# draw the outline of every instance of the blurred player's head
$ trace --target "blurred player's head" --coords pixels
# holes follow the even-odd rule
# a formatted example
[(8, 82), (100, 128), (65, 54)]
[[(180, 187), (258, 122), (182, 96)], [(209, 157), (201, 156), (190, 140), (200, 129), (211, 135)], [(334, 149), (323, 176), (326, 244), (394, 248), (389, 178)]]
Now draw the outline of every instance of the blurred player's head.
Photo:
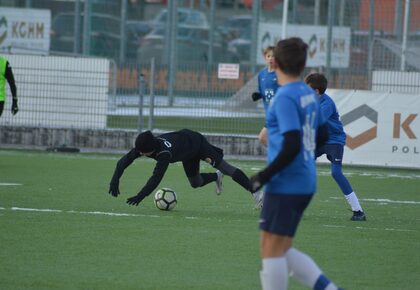
[(296, 37), (293, 37), (278, 41), (274, 51), (274, 55), (275, 61), (279, 69), (285, 74), (290, 76), (297, 77), (302, 73), (305, 67), (306, 63), (308, 45), (300, 38)]
[(324, 94), (327, 88), (328, 82), (326, 78), (323, 74), (319, 73), (312, 73), (305, 77), (305, 83), (307, 84), (313, 89), (320, 95)]
[(269, 46), (265, 48), (264, 48), (262, 52), (268, 68), (270, 69), (274, 69), (275, 62), (274, 61), (274, 51), (275, 47), (273, 46)]
[(137, 151), (146, 156), (152, 154), (158, 147), (158, 142), (157, 140), (150, 131), (145, 131), (138, 135), (135, 141), (135, 147)]

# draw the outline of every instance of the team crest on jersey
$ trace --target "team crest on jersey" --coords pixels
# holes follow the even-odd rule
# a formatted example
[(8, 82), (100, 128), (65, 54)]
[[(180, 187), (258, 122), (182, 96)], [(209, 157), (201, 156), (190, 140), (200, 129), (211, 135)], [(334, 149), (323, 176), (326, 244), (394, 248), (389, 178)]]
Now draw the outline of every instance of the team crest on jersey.
[(265, 92), (265, 101), (269, 104), (271, 103), (271, 99), (273, 98), (275, 93), (273, 89), (266, 89)]

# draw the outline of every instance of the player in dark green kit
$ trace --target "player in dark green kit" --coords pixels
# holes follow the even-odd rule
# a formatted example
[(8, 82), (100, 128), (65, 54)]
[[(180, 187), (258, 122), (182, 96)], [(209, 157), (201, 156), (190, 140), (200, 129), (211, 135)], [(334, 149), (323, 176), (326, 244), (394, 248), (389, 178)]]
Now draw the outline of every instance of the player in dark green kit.
[[(137, 195), (127, 199), (128, 204), (137, 206), (142, 200), (153, 192), (159, 185), (170, 163), (182, 162), (184, 170), (192, 187), (194, 188), (201, 187), (211, 182), (216, 182), (216, 193), (220, 194), (222, 190), (222, 181), (223, 175), (231, 176), (234, 181), (253, 194), (254, 199), (256, 203), (261, 202), (257, 199), (262, 195), (252, 192), (249, 179), (242, 170), (231, 165), (223, 159), (223, 150), (210, 144), (202, 134), (186, 129), (178, 131), (170, 132), (155, 137), (149, 130), (138, 135), (135, 142), (135, 147), (131, 150), (119, 160), (110, 183), (109, 193), (116, 197), (120, 194), (119, 187), (119, 181), (125, 169), (136, 159), (142, 156), (145, 156), (156, 160), (157, 162), (152, 175)], [(200, 173), (199, 170), (201, 159), (218, 170), (214, 173)]]

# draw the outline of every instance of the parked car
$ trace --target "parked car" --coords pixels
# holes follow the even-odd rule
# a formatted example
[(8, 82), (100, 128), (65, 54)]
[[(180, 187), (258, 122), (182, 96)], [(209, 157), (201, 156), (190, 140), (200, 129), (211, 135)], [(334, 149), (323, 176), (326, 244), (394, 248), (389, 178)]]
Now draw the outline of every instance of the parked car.
[(239, 37), (242, 30), (251, 30), (252, 20), (252, 15), (235, 15), (226, 19), (222, 24), (217, 27), (218, 30), (221, 34), (225, 41), (229, 41), (231, 40)]
[(143, 21), (137, 21), (131, 20), (126, 22), (126, 58), (130, 60), (135, 60), (137, 55), (137, 50), (139, 47), (143, 38), (152, 30), (151, 26)]
[[(91, 17), (91, 49), (90, 53), (93, 55), (105, 56), (112, 57), (118, 54), (120, 34), (119, 28), (120, 24), (119, 18), (104, 14), (93, 13)], [(74, 30), (75, 17), (73, 13), (60, 13), (54, 17), (52, 22), (51, 37), (51, 50), (63, 52), (73, 52), (73, 45), (75, 41)], [(81, 35), (79, 52), (81, 51), (83, 39), (83, 26), (84, 16), (81, 14), (80, 21), (80, 30), (79, 34)]]
[[(179, 26), (177, 30), (177, 52), (176, 56), (178, 62), (204, 62), (208, 61), (209, 39), (210, 30), (206, 28), (199, 28), (187, 26)], [(138, 50), (137, 58), (138, 62), (148, 62), (153, 56), (157, 63), (164, 63), (165, 61), (164, 55), (165, 51), (165, 38), (165, 29), (161, 27), (155, 29), (147, 35), (145, 36), (139, 49)], [(218, 33), (215, 31), (212, 47), (213, 49), (213, 61), (218, 62), (227, 61), (225, 62), (236, 61), (238, 59), (236, 55), (229, 51)]]
[[(187, 26), (193, 26), (197, 28), (209, 28), (209, 23), (205, 14), (199, 10), (186, 8), (178, 8), (177, 21), (178, 25)], [(154, 28), (158, 28), (166, 25), (168, 14), (168, 9), (166, 8), (159, 11), (157, 15), (155, 16), (151, 22), (151, 24)]]
[[(113, 58), (118, 58), (120, 47), (120, 19), (106, 14), (93, 13), (91, 17), (91, 48), (90, 55), (103, 56)], [(75, 41), (74, 28), (75, 18), (74, 13), (60, 13), (55, 16), (52, 22), (51, 37), (51, 51), (72, 53), (74, 50), (73, 46)], [(150, 24), (142, 21), (126, 21), (126, 58), (136, 59), (136, 52), (143, 37), (152, 30)], [(80, 20), (80, 29), (79, 33), (80, 37), (78, 52), (82, 52), (83, 34), (83, 25), (84, 17), (82, 13)]]
[(240, 62), (249, 62), (250, 58), (251, 42), (251, 29), (241, 29), (238, 37), (228, 42), (228, 50), (235, 54), (239, 58)]

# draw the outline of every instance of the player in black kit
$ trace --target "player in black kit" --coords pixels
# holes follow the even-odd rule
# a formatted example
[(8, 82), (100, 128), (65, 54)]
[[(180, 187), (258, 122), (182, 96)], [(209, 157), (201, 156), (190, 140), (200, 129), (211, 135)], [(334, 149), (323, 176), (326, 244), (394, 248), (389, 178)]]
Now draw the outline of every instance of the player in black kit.
[[(253, 195), (257, 208), (262, 202), (262, 196), (261, 192), (251, 192), (251, 188), (249, 179), (242, 170), (231, 165), (223, 160), (223, 150), (210, 144), (202, 134), (186, 129), (178, 131), (171, 132), (160, 135), (156, 137), (149, 131), (139, 134), (135, 141), (135, 147), (131, 150), (119, 160), (115, 169), (109, 188), (109, 193), (116, 197), (120, 194), (119, 187), (119, 181), (125, 169), (137, 158), (144, 156), (155, 159), (157, 162), (152, 175), (137, 195), (127, 199), (128, 204), (137, 206), (144, 198), (152, 193), (157, 187), (161, 181), (170, 163), (182, 162), (184, 170), (192, 187), (194, 188), (201, 187), (211, 182), (216, 182), (216, 193), (220, 194), (222, 190), (222, 179), (224, 174), (232, 177), (232, 179)], [(205, 161), (218, 170), (214, 173), (199, 173), (200, 160)]]

